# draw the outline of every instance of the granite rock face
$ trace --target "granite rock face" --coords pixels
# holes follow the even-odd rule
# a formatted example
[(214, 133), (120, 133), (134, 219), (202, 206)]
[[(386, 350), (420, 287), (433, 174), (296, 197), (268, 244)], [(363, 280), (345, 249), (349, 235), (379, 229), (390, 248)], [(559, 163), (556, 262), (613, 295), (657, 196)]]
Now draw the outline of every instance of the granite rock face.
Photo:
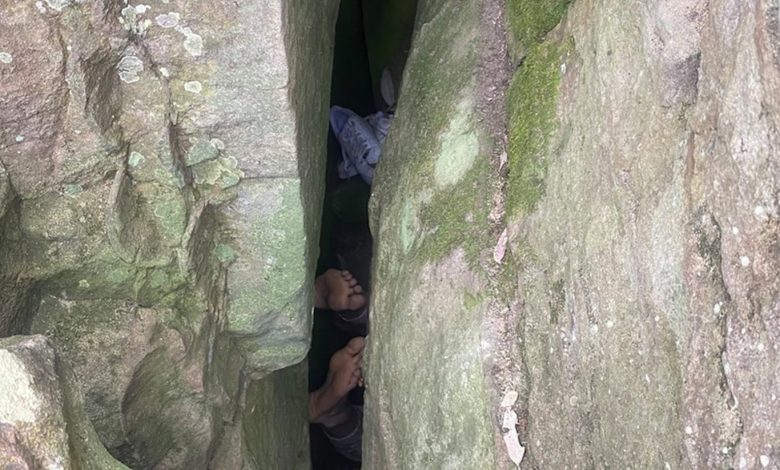
[[(526, 448), (523, 468), (773, 468), (780, 464), (778, 401), (780, 393), (779, 212), (780, 37), (777, 2), (687, 1), (626, 2), (585, 0), (550, 2), (511, 0), (499, 15), (490, 1), (452, 2), (422, 0), (397, 115), (376, 179), (371, 216), (376, 240), (369, 353), (366, 437), (367, 468), (512, 468), (504, 438), (509, 408), (518, 415), (517, 432)], [(491, 35), (506, 24), (507, 51), (500, 65), (503, 35)], [(520, 395), (514, 406), (500, 406), (509, 390)]]
[[(372, 189), (371, 222), (375, 241), (366, 378), (365, 468), (512, 468), (514, 432), (526, 450), (521, 468), (773, 468), (780, 465), (780, 300), (780, 158), (780, 6), (776, 0), (554, 0), (420, 0), (396, 115)], [(7, 1), (0, 0), (0, 337), (43, 333), (0, 339), (0, 464), (15, 468), (149, 468), (307, 468), (305, 366), (311, 323), (311, 290), (318, 239), (334, 24), (338, 2), (220, 1)]]
[[(337, 1), (291, 7), (282, 1), (143, 3), (67, 1), (2, 2), (0, 18), (0, 335), (45, 333), (75, 372), (88, 415), (103, 443), (117, 458), (136, 468), (205, 468), (220, 449), (243, 439), (241, 419), (246, 408), (257, 409), (245, 392), (250, 385), (260, 397), (268, 374), (301, 361), (309, 345), (314, 264), (316, 256), (323, 183), (328, 94)], [(303, 409), (305, 394), (278, 394)], [(306, 441), (304, 414), (294, 428), (299, 440)], [(237, 461), (268, 458), (248, 450)], [(269, 417), (287, 424), (291, 418), (268, 412)]]
[(39, 336), (22, 336), (0, 339), (0, 391), (4, 399), (0, 402), (0, 466), (5, 469), (71, 468), (120, 470), (128, 468), (112, 458), (101, 445), (81, 405), (81, 396), (72, 373), (55, 352), (47, 338)]

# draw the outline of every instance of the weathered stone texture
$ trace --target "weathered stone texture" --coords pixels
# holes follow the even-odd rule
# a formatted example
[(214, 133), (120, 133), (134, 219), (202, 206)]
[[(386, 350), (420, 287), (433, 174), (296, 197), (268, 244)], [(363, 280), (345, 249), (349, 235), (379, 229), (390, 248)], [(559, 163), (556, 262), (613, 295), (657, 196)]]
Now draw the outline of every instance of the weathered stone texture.
[(42, 336), (18, 336), (0, 339), (0, 393), (4, 399), (0, 401), (0, 466), (5, 469), (73, 468), (90, 469), (127, 469), (109, 455), (101, 445), (81, 405), (81, 396), (72, 373), (56, 354), (48, 340)]
[[(368, 468), (510, 468), (500, 435), (499, 401), (506, 390), (518, 390), (519, 434), (527, 449), (523, 466), (530, 468), (771, 468), (778, 465), (779, 324), (778, 139), (780, 80), (777, 2), (689, 1), (626, 2), (589, 0), (550, 2), (508, 1), (509, 60), (518, 66), (507, 92), (508, 162), (499, 153), (492, 163), (500, 182), (490, 182), (489, 118), (470, 116), (463, 127), (457, 110), (484, 99), (479, 78), (469, 87), (476, 62), (457, 59), (486, 30), (474, 18), (491, 3), (421, 1), (415, 40), (394, 125), (379, 170), (371, 209), (377, 255), (373, 284), (365, 454)], [(470, 158), (469, 129), (477, 129), (479, 154)], [(458, 439), (463, 432), (471, 433), (468, 445)], [(507, 244), (499, 236), (506, 226)]]
[(485, 125), (479, 122), (477, 87), (482, 2), (461, 2), (456, 9), (446, 1), (430, 1), (419, 5), (414, 45), (408, 63), (394, 125), (388, 138), (375, 182), (372, 203), (372, 226), (376, 241), (371, 308), (363, 468), (492, 468), (497, 460), (493, 437), (488, 383), (483, 376), (482, 322), (486, 307), (487, 274), (478, 261), (481, 250), (491, 241), (486, 227), (490, 205), (489, 160), (492, 148)]
[[(307, 351), (311, 325), (311, 294), (322, 197), (329, 86), (336, 1), (290, 6), (283, 1), (130, 3), (114, 1), (0, 1), (0, 334), (45, 333), (72, 365), (86, 399), (85, 408), (106, 448), (125, 461), (142, 468), (205, 468), (217, 447), (241, 430), (242, 405), (255, 407), (245, 387), (275, 370), (300, 362)], [(305, 442), (305, 416), (296, 416), (295, 436)], [(292, 405), (304, 407), (304, 395), (279, 393)], [(269, 413), (282, 424), (288, 418)]]
[[(771, 20), (778, 10), (771, 2), (606, 2), (575, 1), (561, 23), (538, 48), (557, 50), (556, 55), (529, 54), (520, 69), (548, 65), (557, 73), (552, 122), (529, 122), (530, 130), (548, 135), (540, 152), (512, 167), (523, 171), (529, 164), (541, 169), (535, 202), (508, 213), (510, 270), (517, 272), (517, 307), (523, 319), (520, 337), (527, 380), (522, 411), (529, 421), (520, 434), (528, 441), (530, 463), (541, 467), (588, 466), (602, 467), (747, 468), (777, 464), (777, 397), (780, 391), (776, 338), (778, 334), (778, 199), (778, 66)], [(530, 83), (527, 90), (542, 89), (547, 85)], [(525, 188), (509, 185), (510, 195)]]

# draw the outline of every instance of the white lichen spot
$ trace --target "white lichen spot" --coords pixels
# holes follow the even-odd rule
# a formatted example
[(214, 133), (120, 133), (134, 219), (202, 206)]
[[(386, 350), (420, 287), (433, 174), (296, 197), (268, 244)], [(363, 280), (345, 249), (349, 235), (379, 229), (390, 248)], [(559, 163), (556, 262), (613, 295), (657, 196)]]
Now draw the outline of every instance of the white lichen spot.
[(764, 217), (766, 214), (766, 210), (763, 206), (759, 205), (754, 208), (754, 215), (758, 217)]
[(22, 135), (17, 135), (15, 138), (15, 142), (20, 143), (24, 141), (25, 139), (26, 138)]
[(770, 462), (770, 460), (769, 456), (765, 455), (761, 455), (759, 458), (760, 464), (761, 462), (762, 467), (766, 467), (769, 466)]
[(685, 428), (685, 432), (687, 435), (691, 435), (693, 432), (693, 430), (691, 426), (686, 426)]
[(473, 99), (468, 97), (461, 100), (457, 106), (457, 112), (444, 133), (440, 137), (440, 150), (435, 162), (434, 177), (437, 186), (444, 187), (452, 185), (460, 181), (472, 167), (479, 154), (479, 142), (477, 134), (474, 128), (473, 107)]
[(759, 352), (763, 352), (765, 348), (764, 344), (762, 343), (760, 343), (757, 345), (757, 349)]
[(729, 448), (727, 447), (722, 447), (721, 452), (723, 454), (728, 454), (729, 452)]
[(592, 324), (590, 330), (592, 334), (597, 334), (599, 330), (598, 325), (596, 324)]
[(83, 279), (79, 281), (78, 286), (81, 288), (89, 288), (90, 286), (89, 282), (85, 279)]
[(13, 354), (5, 350), (0, 350), (0, 370), (4, 378), (0, 383), (0, 394), (3, 398), (0, 402), (0, 422), (11, 423), (23, 422), (28, 423), (35, 421), (41, 403), (38, 395), (32, 387), (31, 377), (24, 364)]
[(172, 13), (163, 14), (156, 16), (155, 20), (158, 25), (163, 28), (172, 28), (177, 26), (179, 22), (180, 18), (180, 14), (176, 12), (170, 12)]
[(614, 322), (612, 320), (608, 320), (606, 324), (607, 328), (611, 328), (610, 329), (614, 327)]
[(134, 7), (132, 6), (127, 6), (120, 11), (121, 15), (120, 20), (122, 20), (126, 19), (134, 21), (137, 14)]
[(36, 1), (35, 6), (39, 13), (46, 13), (46, 11), (47, 11), (43, 2), (44, 1)]
[(217, 138), (214, 138), (210, 140), (210, 144), (215, 148), (220, 151), (225, 150), (225, 143), (221, 140)]
[(747, 465), (747, 461), (745, 457), (741, 457), (739, 461), (739, 468), (742, 469), (746, 468), (748, 464)]
[(121, 80), (127, 83), (133, 83), (140, 80), (139, 74), (144, 70), (143, 62), (138, 57), (131, 55), (127, 55), (122, 58), (117, 65), (117, 69)]
[(175, 29), (186, 37), (183, 44), (185, 49), (187, 50), (189, 54), (195, 57), (202, 55), (203, 51), (203, 41), (200, 35), (196, 34), (190, 29), (192, 28), (179, 26)]
[(121, 10), (121, 16), (118, 21), (123, 25), (124, 29), (129, 31), (137, 35), (143, 36), (151, 24), (151, 20), (147, 19), (142, 19), (138, 17), (147, 11), (148, 6), (144, 5), (135, 6), (129, 5)]
[(148, 5), (140, 4), (134, 7), (136, 14), (140, 14), (138, 15), (144, 14), (152, 8)]
[(134, 151), (130, 153), (128, 160), (128, 165), (134, 168), (138, 166), (144, 162), (145, 161), (145, 157), (141, 154), (138, 152)]
[(184, 89), (188, 92), (192, 93), (199, 94), (202, 92), (202, 84), (198, 81), (189, 81), (184, 84)]
[(749, 266), (751, 261), (749, 257), (747, 256), (740, 256), (740, 263), (742, 267), (747, 267)]
[(659, 322), (660, 320), (660, 316), (656, 315), (654, 318), (655, 323), (656, 322)]
[(0, 52), (0, 63), (6, 64), (10, 64), (13, 60), (13, 56), (10, 53), (6, 52)]
[(715, 314), (719, 314), (721, 311), (721, 303), (716, 303), (713, 308), (713, 311)]
[(160, 74), (165, 78), (169, 78), (170, 77), (170, 73), (168, 69), (165, 67), (160, 67), (159, 70)]
[(738, 235), (739, 233), (739, 229), (736, 227), (732, 227), (732, 231), (733, 235)]
[(70, 0), (45, 0), (47, 5), (51, 8), (57, 11), (61, 11), (71, 3)]

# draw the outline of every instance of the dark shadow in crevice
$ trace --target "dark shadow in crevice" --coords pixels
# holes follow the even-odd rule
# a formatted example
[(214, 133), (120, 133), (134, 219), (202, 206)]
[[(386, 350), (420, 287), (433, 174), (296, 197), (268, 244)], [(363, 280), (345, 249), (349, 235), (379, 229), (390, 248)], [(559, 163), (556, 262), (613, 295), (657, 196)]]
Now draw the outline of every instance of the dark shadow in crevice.
[[(415, 18), (417, 0), (395, 0), (391, 2), (372, 0), (342, 0), (336, 27), (331, 95), (331, 105), (346, 108), (363, 117), (392, 107), (382, 96), (380, 84), (383, 74), (389, 77), (395, 91), (399, 89), (403, 66), (409, 49)], [(368, 215), (368, 202), (372, 188), (358, 175), (345, 179), (340, 178), (337, 169), (342, 156), (338, 141), (331, 128), (329, 132), (326, 182), (317, 276), (332, 268), (349, 270), (370, 296), (371, 286), (370, 278), (373, 242), (369, 228)], [(357, 334), (346, 332), (337, 325), (332, 311), (315, 309), (311, 349), (308, 359), (310, 392), (318, 389), (325, 383), (330, 357)], [(310, 425), (312, 470), (353, 470), (361, 466), (338, 454), (318, 425)], [(351, 392), (348, 398), (354, 405), (362, 405), (362, 389), (358, 388)]]

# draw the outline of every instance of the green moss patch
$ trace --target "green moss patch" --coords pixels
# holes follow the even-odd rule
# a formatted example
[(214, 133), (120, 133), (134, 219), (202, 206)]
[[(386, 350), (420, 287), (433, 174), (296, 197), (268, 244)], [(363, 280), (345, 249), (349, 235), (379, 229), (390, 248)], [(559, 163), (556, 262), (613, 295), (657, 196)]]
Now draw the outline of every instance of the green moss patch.
[(465, 250), (469, 262), (475, 261), (481, 249), (491, 243), (489, 231), (485, 229), (490, 209), (490, 199), (486, 198), (484, 191), (489, 185), (490, 170), (486, 160), (480, 160), (464, 177), (462, 182), (448, 190), (435, 193), (430, 202), (421, 206), (419, 213), (423, 237), (420, 246), (420, 253), (425, 261), (434, 261), (440, 259), (459, 246)]
[(555, 128), (555, 121), (559, 87), (561, 58), (568, 48), (551, 42), (544, 42), (533, 47), (526, 58), (522, 67), (513, 78), (508, 94), (507, 105), (509, 133), (509, 174), (508, 209), (510, 214), (525, 213), (531, 211), (544, 192), (544, 182), (547, 166), (547, 155), (549, 150), (551, 137)]
[(516, 48), (527, 51), (536, 43), (542, 40), (544, 36), (558, 24), (565, 13), (572, 0), (508, 0), (508, 16), (513, 38)]

